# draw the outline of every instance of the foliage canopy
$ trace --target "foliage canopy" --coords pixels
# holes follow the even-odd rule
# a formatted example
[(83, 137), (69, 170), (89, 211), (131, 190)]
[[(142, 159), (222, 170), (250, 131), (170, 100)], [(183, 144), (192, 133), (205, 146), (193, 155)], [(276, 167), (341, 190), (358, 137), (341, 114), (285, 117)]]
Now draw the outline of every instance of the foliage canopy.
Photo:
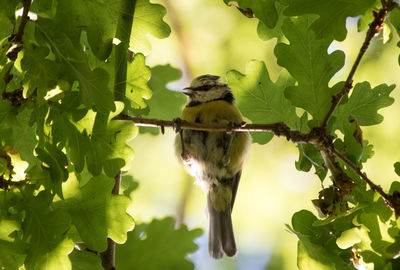
[[(185, 99), (179, 94), (167, 90), (167, 84), (180, 78), (180, 71), (168, 64), (148, 67), (145, 58), (151, 53), (150, 36), (161, 39), (169, 36), (171, 28), (162, 20), (167, 13), (164, 7), (146, 0), (93, 1), (27, 0), (0, 0), (0, 269), (10, 269), (101, 269), (109, 263), (103, 252), (110, 249), (110, 239), (116, 243), (116, 269), (193, 269), (194, 265), (186, 256), (198, 249), (193, 240), (203, 234), (201, 229), (174, 228), (174, 220), (170, 217), (136, 225), (127, 211), (132, 202), (131, 194), (137, 186), (133, 178), (126, 175), (122, 177), (123, 192), (118, 192), (117, 184), (132, 162), (134, 151), (127, 142), (135, 138), (140, 130), (130, 121), (117, 119), (121, 115), (140, 116), (168, 120), (178, 116)], [(367, 35), (359, 54), (361, 60), (372, 38), (383, 29), (400, 32), (400, 6), (395, 0), (335, 0), (329, 1), (305, 0), (223, 1), (258, 22), (257, 33), (262, 40), (277, 39), (273, 53), (283, 70), (275, 82), (270, 79), (267, 64), (260, 60), (249, 60), (245, 74), (235, 70), (227, 71), (227, 79), (243, 115), (252, 123), (271, 124), (281, 122), (291, 131), (309, 138), (301, 140), (292, 133), (285, 134), (288, 139), (298, 143), (299, 158), (295, 165), (299, 171), (310, 171), (313, 166), (322, 182), (329, 174), (332, 183), (320, 192), (313, 201), (321, 217), (300, 208), (286, 228), (298, 238), (298, 268), (305, 269), (398, 269), (400, 248), (400, 183), (395, 181), (388, 192), (373, 184), (361, 170), (365, 162), (373, 156), (373, 147), (362, 135), (362, 127), (380, 124), (384, 120), (378, 111), (393, 104), (394, 98), (390, 96), (396, 86), (383, 83), (374, 87), (367, 81), (353, 81), (353, 74), (349, 73), (348, 80), (330, 84), (344, 65), (346, 56), (342, 50), (327, 51), (332, 43), (346, 39), (346, 18), (358, 16), (360, 30)], [(279, 131), (253, 133), (253, 143), (267, 144)], [(144, 128), (140, 131), (158, 135), (158, 129)], [(393, 169), (400, 175), (400, 164), (396, 162)]]

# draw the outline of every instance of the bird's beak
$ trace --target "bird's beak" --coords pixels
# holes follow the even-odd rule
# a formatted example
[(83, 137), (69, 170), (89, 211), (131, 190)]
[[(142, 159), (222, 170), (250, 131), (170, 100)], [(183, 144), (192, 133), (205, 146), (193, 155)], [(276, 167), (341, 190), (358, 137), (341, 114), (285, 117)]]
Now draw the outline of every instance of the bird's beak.
[(191, 95), (192, 93), (192, 89), (194, 89), (190, 87), (186, 87), (184, 88), (183, 88), (182, 92), (186, 95)]

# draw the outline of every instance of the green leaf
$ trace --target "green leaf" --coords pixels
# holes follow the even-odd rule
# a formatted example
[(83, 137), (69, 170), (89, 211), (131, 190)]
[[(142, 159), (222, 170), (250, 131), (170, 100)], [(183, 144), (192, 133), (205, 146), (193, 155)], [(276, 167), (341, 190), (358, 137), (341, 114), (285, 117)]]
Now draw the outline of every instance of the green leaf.
[(15, 23), (15, 13), (17, 6), (19, 3), (19, 1), (17, 0), (9, 0), (5, 1), (2, 1), (2, 9), (0, 10), (0, 14), (4, 16), (10, 18), (8, 19), (12, 20), (12, 23)]
[(44, 147), (38, 147), (34, 150), (37, 154), (39, 159), (43, 162), (44, 166), (49, 168), (51, 178), (54, 183), (54, 192), (62, 198), (63, 197), (61, 189), (61, 183), (68, 179), (68, 173), (65, 167), (67, 164), (67, 158), (63, 152), (56, 146), (49, 143), (45, 143)]
[(87, 32), (88, 40), (92, 50), (97, 57), (101, 60), (105, 60), (111, 52), (112, 46), (112, 40), (115, 36), (118, 17), (123, 15), (124, 10), (121, 10), (121, 1), (104, 1), (100, 0), (88, 1), (73, 0), (69, 1), (57, 1), (57, 13), (52, 22), (51, 32), (56, 33), (56, 29), (60, 32), (67, 34), (74, 45), (74, 47), (78, 47), (81, 34), (83, 30)]
[(90, 150), (90, 142), (86, 130), (81, 133), (71, 122), (65, 119), (63, 122), (64, 129), (63, 129), (68, 139), (68, 145), (69, 147), (67, 153), (69, 154), (70, 160), (73, 164), (77, 172), (81, 172), (83, 170), (86, 153)]
[(254, 133), (250, 133), (252, 138), (252, 142), (257, 143), (262, 145), (268, 143), (273, 137), (273, 133), (267, 132), (252, 132)]
[(297, 16), (307, 14), (316, 14), (320, 16), (311, 26), (317, 35), (318, 38), (325, 38), (333, 36), (337, 40), (342, 42), (345, 38), (347, 33), (346, 28), (346, 21), (347, 17), (354, 17), (365, 14), (367, 10), (375, 5), (376, 0), (344, 0), (330, 1), (308, 0), (288, 0), (288, 7), (285, 11), (285, 15), (292, 16)]
[(368, 140), (364, 140), (364, 146), (361, 159), (361, 163), (365, 163), (368, 159), (372, 158), (375, 153), (373, 149), (373, 145), (369, 143), (369, 141)]
[[(58, 269), (63, 270), (71, 270), (71, 263), (67, 255), (73, 250), (74, 244), (71, 239), (63, 239), (57, 246), (50, 251), (45, 254), (39, 254), (41, 255), (36, 254), (31, 257), (27, 256), (26, 263), (26, 269), (28, 270), (32, 269), (36, 270)], [(59, 216), (56, 216), (55, 219), (59, 219)], [(30, 258), (32, 261), (31, 263)]]
[(390, 23), (393, 25), (399, 35), (400, 35), (400, 9), (398, 8), (394, 8), (389, 14)]
[(298, 260), (297, 262), (299, 269), (354, 269), (348, 264), (351, 253), (340, 249), (336, 244), (336, 233), (332, 225), (328, 224), (323, 226), (312, 226), (318, 219), (310, 212), (306, 210), (301, 210), (293, 215), (292, 222), (293, 229), (291, 231), (299, 238), (298, 251)]
[(369, 240), (369, 238), (366, 230), (358, 227), (352, 227), (354, 228), (344, 231), (341, 235), (337, 240), (337, 245), (342, 249), (346, 249), (352, 247), (357, 244), (361, 242), (363, 238), (365, 242)]
[[(16, 220), (7, 219), (3, 218), (0, 222), (0, 269), (8, 269), (17, 270), (19, 266), (23, 263), (22, 256), (23, 251), (14, 244), (14, 238), (10, 236), (13, 232), (21, 230), (20, 222)], [(2, 209), (6, 209), (3, 207), (6, 205), (2, 205)]]
[(170, 27), (163, 21), (166, 11), (164, 7), (158, 4), (153, 4), (148, 1), (150, 0), (136, 0), (136, 3), (133, 21), (131, 38), (130, 45), (131, 50), (136, 53), (140, 52), (144, 54), (148, 54), (151, 50), (151, 46), (147, 36), (150, 34), (155, 37), (160, 39), (168, 37), (171, 31)]
[(56, 2), (56, 0), (44, 0), (40, 1), (35, 1), (31, 4), (30, 11), (40, 16), (40, 17), (44, 17), (53, 18), (55, 14), (57, 5)]
[(294, 128), (298, 118), (295, 111), (295, 107), (284, 97), (284, 89), (291, 85), (294, 85), (294, 81), (289, 74), (282, 72), (278, 80), (274, 83), (270, 80), (268, 72), (264, 63), (256, 60), (253, 60), (246, 65), (246, 75), (234, 70), (227, 73), (228, 84), (231, 88), (236, 99), (238, 107), (245, 117), (255, 123), (267, 123), (285, 122), (289, 127)]
[(31, 168), (30, 166), (26, 172), (27, 176), (28, 177), (30, 182), (38, 187), (42, 185), (46, 190), (54, 190), (55, 188), (54, 189), (55, 184), (50, 175), (50, 173), (48, 169), (40, 165), (36, 165), (32, 167)]
[(35, 132), (35, 125), (30, 123), (31, 116), (33, 112), (31, 108), (26, 108), (20, 111), (16, 117), (16, 121), (13, 126), (13, 134), (14, 138), (19, 138), (15, 142), (14, 146), (19, 152), (22, 159), (29, 162), (30, 165), (37, 163), (37, 159), (33, 155), (34, 149), (37, 143)]
[(121, 193), (129, 198), (130, 198), (132, 192), (136, 190), (138, 188), (139, 184), (133, 177), (132, 175), (126, 174), (122, 176), (121, 183)]
[(11, 19), (6, 16), (1, 11), (0, 13), (0, 40), (2, 40), (5, 38), (10, 36), (13, 32), (13, 23)]
[(399, 177), (400, 175), (400, 162), (398, 162), (394, 163), (395, 174), (396, 173)]
[[(17, 6), (20, 2), (16, 0), (8, 0), (6, 1), (2, 1), (1, 3), (0, 16), (0, 46), (2, 40), (10, 36), (13, 32), (15, 28), (15, 24), (16, 18), (15, 14)], [(1, 52), (3, 48), (1, 48), (0, 51)]]
[[(181, 110), (187, 99), (183, 94), (175, 91), (170, 90), (165, 86), (170, 82), (178, 80), (181, 76), (180, 70), (173, 67), (168, 64), (166, 65), (159, 65), (152, 68), (152, 73), (151, 78), (148, 84), (153, 93), (152, 97), (147, 101), (145, 101), (149, 109), (149, 114), (148, 112), (147, 117), (151, 118), (160, 119), (173, 119), (179, 116), (181, 112)], [(139, 130), (146, 132), (156, 135), (160, 133), (159, 129), (149, 128), (142, 128)]]
[(25, 255), (23, 255), (24, 250), (19, 246), (12, 244), (12, 243), (0, 240), (0, 268), (2, 269), (13, 270), (17, 270), (21, 269), (20, 266), (22, 266), (24, 261)]
[(369, 24), (373, 21), (374, 21), (374, 11), (376, 11), (380, 9), (382, 4), (381, 1), (377, 0), (375, 0), (375, 4), (370, 6), (364, 13), (364, 15), (359, 18), (357, 23), (357, 27), (359, 32), (366, 30), (369, 28)]
[(379, 85), (372, 89), (368, 81), (356, 84), (351, 95), (346, 103), (339, 106), (334, 114), (336, 120), (333, 127), (335, 129), (344, 130), (344, 123), (348, 122), (350, 116), (355, 118), (360, 126), (367, 126), (379, 124), (383, 121), (383, 116), (377, 113), (379, 109), (390, 106), (394, 102), (394, 98), (388, 96), (395, 89), (395, 85), (387, 86), (389, 85), (383, 84)]
[(341, 51), (336, 51), (328, 55), (327, 50), (331, 42), (331, 39), (317, 39), (314, 33), (308, 27), (314, 20), (309, 16), (291, 20), (287, 18), (282, 27), (283, 32), (290, 42), (290, 45), (279, 43), (275, 48), (275, 55), (277, 56), (278, 64), (286, 68), (297, 81), (299, 85), (286, 87), (285, 96), (291, 101), (293, 105), (303, 108), (312, 115), (317, 125), (321, 123), (330, 106), (333, 94), (339, 91), (341, 83), (329, 88), (328, 84), (334, 74), (340, 70), (344, 63), (344, 53)]
[[(31, 165), (38, 163), (37, 159), (34, 155), (34, 149), (37, 143), (35, 132), (35, 124), (31, 123), (31, 117), (33, 112), (29, 105), (20, 107), (18, 113), (17, 113), (10, 107), (8, 102), (4, 102), (2, 101), (0, 106), (0, 118), (4, 116), (4, 122), (0, 122), (0, 135), (1, 139), (6, 145), (10, 146), (12, 150), (19, 152), (21, 159), (27, 161)], [(5, 110), (3, 111), (1, 107)]]
[(98, 68), (91, 70), (88, 63), (88, 58), (84, 51), (79, 44), (74, 44), (71, 39), (67, 35), (57, 31), (51, 32), (54, 26), (52, 20), (41, 20), (38, 26), (39, 33), (43, 36), (43, 42), (51, 45), (52, 50), (56, 57), (56, 62), (62, 63), (63, 69), (59, 72), (63, 80), (67, 81), (71, 86), (75, 81), (79, 81), (79, 91), (81, 100), (89, 110), (94, 106), (96, 110), (103, 113), (107, 113), (115, 108), (113, 101), (113, 95), (109, 87), (110, 76), (106, 70), (101, 68)]
[(299, 160), (295, 162), (296, 169), (300, 171), (303, 171), (308, 172), (311, 168), (313, 165), (315, 169), (315, 173), (317, 174), (321, 181), (325, 179), (327, 173), (327, 169), (324, 166), (324, 161), (320, 153), (313, 145), (309, 144), (298, 144), (299, 154)]
[(338, 139), (335, 140), (334, 143), (335, 148), (338, 150), (354, 163), (359, 164), (362, 157), (362, 153), (363, 149), (361, 144), (356, 139), (354, 135), (355, 133), (356, 128), (355, 123), (349, 123), (348, 121), (343, 123), (344, 135), (344, 140)]
[[(246, 10), (246, 9), (250, 9), (257, 18), (264, 24), (269, 28), (274, 28), (278, 19), (278, 14), (276, 9), (275, 4), (278, 0), (263, 0), (259, 1), (245, 0), (237, 0), (233, 2), (236, 2), (239, 6), (240, 8)], [(228, 0), (224, 0), (225, 3), (228, 4), (233, 1)]]
[(136, 53), (132, 62), (128, 62), (127, 78), (126, 85), (126, 97), (129, 99), (131, 107), (135, 109), (141, 109), (146, 107), (146, 104), (143, 99), (148, 99), (152, 96), (152, 92), (147, 84), (150, 78), (151, 74), (150, 68), (145, 65), (145, 58), (143, 54), (139, 53), (137, 55)]
[(97, 110), (101, 112), (105, 112), (116, 109), (113, 105), (113, 97), (111, 91), (107, 88), (109, 78), (108, 73), (103, 69), (97, 68), (93, 71), (89, 70), (87, 66), (83, 65), (79, 66), (75, 69), (76, 75), (79, 80), (81, 92), (81, 96), (84, 103), (89, 109), (92, 104), (94, 104)]
[[(297, 259), (297, 263), (298, 269), (303, 270), (313, 269), (324, 270), (328, 270), (337, 269), (335, 266), (334, 262), (324, 263), (326, 262), (320, 262), (320, 260), (324, 260), (326, 258), (319, 258), (317, 259), (310, 256), (311, 251), (312, 252), (316, 252), (321, 248), (317, 245), (315, 245), (311, 243), (308, 243), (307, 246), (301, 242), (298, 242)], [(338, 268), (341, 269), (343, 268)]]
[(387, 253), (387, 251), (394, 241), (388, 234), (387, 231), (389, 227), (387, 224), (380, 221), (375, 213), (363, 213), (358, 216), (355, 223), (360, 226), (344, 231), (341, 236), (337, 239), (337, 243), (340, 248), (345, 249), (352, 247), (359, 251), (360, 254), (365, 262), (374, 264), (374, 269), (384, 269), (384, 266), (389, 263), (395, 253)]
[[(383, 116), (377, 113), (379, 109), (389, 106), (394, 102), (393, 98), (389, 96), (396, 86), (393, 85), (389, 86), (385, 84), (381, 84), (372, 89), (368, 82), (357, 83), (347, 101), (340, 104), (334, 113), (331, 122), (333, 132), (337, 129), (341, 131), (344, 135), (344, 141), (339, 139), (335, 141), (335, 146), (354, 163), (361, 165), (360, 161), (364, 162), (373, 155), (372, 145), (368, 145), (368, 141), (364, 141), (364, 149), (359, 142), (363, 139), (361, 138), (357, 138), (357, 125), (364, 126), (376, 125), (383, 121)], [(353, 126), (349, 121), (353, 119), (357, 120)]]
[(101, 270), (105, 269), (102, 266), (100, 257), (92, 252), (83, 251), (79, 251), (75, 249), (74, 250), (69, 256), (72, 266), (72, 270)]
[(44, 98), (48, 90), (56, 87), (55, 83), (54, 78), (57, 78), (60, 67), (57, 63), (51, 60), (46, 58), (49, 54), (50, 50), (46, 47), (40, 47), (33, 45), (29, 45), (24, 48), (24, 56), (21, 61), (21, 65), (22, 69), (26, 72), (24, 80), (28, 83), (28, 89), (24, 89), (24, 95), (28, 97), (35, 91), (38, 91), (37, 94), (40, 100)]
[[(115, 116), (122, 112), (123, 108), (123, 104), (120, 102), (116, 102), (116, 111), (107, 116), (98, 113), (95, 117), (95, 122), (91, 139), (91, 151), (87, 155), (88, 170), (94, 175), (100, 174), (102, 169), (109, 177), (114, 177), (120, 169), (125, 170), (125, 171), (130, 167), (134, 154), (133, 149), (126, 143), (138, 134), (138, 128), (129, 121), (121, 120), (110, 120)], [(95, 115), (92, 115), (87, 118), (91, 118)]]
[(22, 266), (26, 256), (27, 244), (20, 240), (20, 233), (22, 230), (22, 215), (20, 211), (16, 211), (16, 209), (21, 209), (20, 203), (22, 199), (20, 192), (15, 189), (9, 189), (8, 191), (0, 190), (0, 209), (3, 214), (0, 221), (0, 269), (18, 270), (20, 266)]
[(67, 270), (72, 267), (68, 258), (68, 254), (72, 251), (74, 244), (70, 239), (66, 238), (66, 233), (70, 226), (71, 219), (67, 213), (60, 209), (53, 210), (50, 206), (53, 197), (46, 191), (41, 191), (37, 196), (33, 196), (31, 188), (28, 188), (24, 193), (24, 207), (26, 212), (26, 216), (23, 225), (24, 235), (23, 239), (29, 243), (28, 248), (28, 253), (25, 262), (26, 270), (33, 269), (37, 270), (56, 269)]
[(116, 268), (121, 270), (130, 269), (147, 270), (170, 269), (193, 269), (193, 263), (187, 260), (187, 255), (197, 250), (197, 245), (193, 243), (194, 239), (198, 237), (203, 233), (201, 229), (188, 230), (187, 226), (183, 226), (178, 229), (174, 229), (174, 221), (170, 216), (161, 220), (154, 219), (150, 224), (143, 224), (137, 225), (134, 231), (128, 233), (128, 241), (123, 245), (118, 245), (116, 251)]
[(276, 7), (278, 15), (278, 18), (276, 23), (274, 27), (269, 27), (262, 21), (259, 22), (257, 28), (257, 33), (260, 39), (266, 41), (276, 37), (278, 41), (280, 41), (285, 38), (281, 30), (282, 25), (284, 21), (287, 17), (283, 14), (284, 10), (286, 7), (284, 4), (279, 1), (276, 1)]
[(126, 241), (126, 232), (132, 230), (134, 225), (133, 219), (125, 212), (131, 201), (127, 197), (120, 195), (112, 195), (111, 191), (114, 185), (114, 179), (104, 175), (100, 175), (92, 178), (85, 186), (79, 188), (79, 183), (74, 175), (70, 174), (70, 178), (64, 185), (64, 201), (59, 202), (59, 206), (71, 215), (72, 221), (79, 233), (82, 239), (90, 250), (103, 251), (107, 248), (107, 237), (109, 237), (118, 243), (122, 243)]

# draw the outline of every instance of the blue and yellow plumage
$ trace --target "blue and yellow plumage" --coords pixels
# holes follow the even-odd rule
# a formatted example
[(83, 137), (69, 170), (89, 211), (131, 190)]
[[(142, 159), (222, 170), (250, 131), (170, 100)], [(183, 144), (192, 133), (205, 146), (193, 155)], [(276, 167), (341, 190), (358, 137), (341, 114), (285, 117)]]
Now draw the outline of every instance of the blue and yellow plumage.
[[(175, 142), (177, 154), (182, 161), (185, 168), (207, 192), (207, 207), (210, 220), (209, 247), (210, 255), (214, 258), (221, 258), (224, 253), (229, 256), (234, 256), (237, 250), (232, 227), (231, 214), (240, 178), (243, 165), (250, 147), (250, 135), (246, 132), (220, 132), (183, 130), (181, 139), (178, 134)], [(188, 122), (197, 123), (220, 124), (240, 123), (243, 121), (241, 113), (234, 104), (234, 99), (229, 87), (220, 81), (218, 76), (205, 75), (195, 78), (190, 87), (184, 89), (184, 93), (190, 98), (182, 113), (182, 119)], [(182, 141), (185, 146), (182, 148)]]

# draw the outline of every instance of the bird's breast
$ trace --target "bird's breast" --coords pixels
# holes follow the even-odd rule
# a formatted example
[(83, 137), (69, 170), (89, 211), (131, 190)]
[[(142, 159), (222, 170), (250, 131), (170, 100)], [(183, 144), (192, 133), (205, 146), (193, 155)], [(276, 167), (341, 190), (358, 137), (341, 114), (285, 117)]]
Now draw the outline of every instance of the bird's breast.
[[(183, 137), (185, 151), (192, 158), (192, 163), (185, 165), (186, 169), (199, 180), (232, 177), (240, 170), (247, 155), (250, 143), (250, 138), (248, 132), (235, 132), (228, 134), (225, 132), (199, 131), (193, 130), (183, 130)], [(234, 105), (222, 100), (205, 103), (190, 107), (185, 107), (182, 114), (182, 119), (189, 122), (196, 123), (203, 123), (228, 124), (229, 122), (238, 123), (243, 121), (240, 111)], [(180, 141), (177, 137), (176, 143), (178, 144), (177, 150), (181, 152)]]

